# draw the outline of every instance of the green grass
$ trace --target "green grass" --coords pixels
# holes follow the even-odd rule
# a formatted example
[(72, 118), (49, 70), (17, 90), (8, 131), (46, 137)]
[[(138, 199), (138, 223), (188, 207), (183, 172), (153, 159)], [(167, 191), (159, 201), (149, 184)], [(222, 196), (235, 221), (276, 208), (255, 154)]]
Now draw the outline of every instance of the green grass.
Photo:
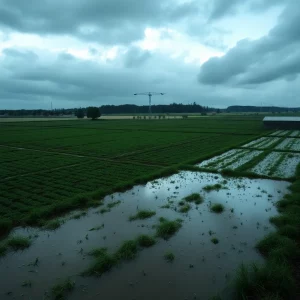
[(138, 220), (142, 220), (150, 218), (156, 214), (156, 212), (155, 211), (145, 210), (142, 210), (138, 211), (136, 215), (132, 216), (129, 217), (130, 222), (131, 221)]
[(51, 291), (52, 293), (53, 298), (56, 300), (61, 300), (66, 299), (69, 294), (73, 291), (75, 286), (75, 282), (69, 279), (66, 280), (53, 286)]
[(171, 221), (164, 219), (165, 220), (161, 220), (159, 225), (156, 228), (156, 235), (164, 239), (168, 239), (176, 233), (181, 227), (182, 226), (180, 221), (179, 220)]
[(224, 187), (220, 184), (215, 184), (213, 185), (207, 185), (203, 187), (203, 190), (207, 192), (210, 192), (215, 190), (217, 191), (223, 188)]
[(211, 241), (213, 244), (218, 244), (219, 242), (220, 241), (216, 238), (212, 238)]
[(115, 255), (116, 259), (121, 260), (130, 260), (136, 257), (138, 250), (138, 242), (135, 240), (130, 240), (123, 242), (123, 243), (117, 251)]
[(44, 226), (44, 229), (49, 230), (55, 230), (59, 228), (62, 224), (63, 223), (59, 220), (50, 220), (52, 221), (48, 221)]
[(170, 251), (169, 251), (165, 253), (164, 256), (165, 260), (169, 262), (173, 262), (175, 258), (175, 255)]
[(154, 238), (148, 235), (140, 235), (139, 237), (138, 235), (137, 241), (139, 246), (144, 247), (149, 247), (153, 246), (156, 242)]
[(194, 193), (184, 198), (184, 200), (186, 200), (188, 202), (194, 202), (195, 204), (199, 204), (203, 203), (204, 200), (202, 196), (198, 193)]
[(192, 207), (188, 204), (183, 205), (185, 206), (180, 206), (179, 212), (183, 213), (187, 213), (191, 208)]
[(218, 203), (211, 205), (210, 210), (215, 213), (222, 213), (224, 210), (224, 206), (221, 204)]
[(112, 255), (107, 254), (105, 250), (101, 253), (99, 252), (95, 255), (95, 251), (93, 255), (96, 256), (96, 260), (87, 270), (82, 273), (82, 275), (95, 276), (100, 276), (109, 271), (118, 263), (117, 259)]
[(121, 203), (120, 199), (119, 201), (117, 201), (107, 204), (107, 208), (111, 209), (112, 208), (119, 205)]
[(27, 248), (32, 244), (31, 240), (27, 237), (16, 235), (7, 240), (6, 243), (7, 247), (8, 247), (15, 251), (19, 250), (23, 250)]
[(295, 283), (293, 278), (292, 278), (290, 269), (286, 264), (280, 263), (281, 264), (267, 262), (265, 265), (261, 266), (254, 264), (247, 266), (242, 264), (237, 271), (234, 282), (235, 292), (235, 299), (295, 299)]

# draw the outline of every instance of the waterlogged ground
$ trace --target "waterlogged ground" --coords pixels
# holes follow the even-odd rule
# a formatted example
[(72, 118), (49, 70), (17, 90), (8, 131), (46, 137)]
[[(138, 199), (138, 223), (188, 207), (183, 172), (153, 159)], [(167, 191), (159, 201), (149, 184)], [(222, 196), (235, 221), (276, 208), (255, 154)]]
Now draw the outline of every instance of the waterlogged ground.
[[(50, 299), (51, 287), (61, 280), (69, 277), (77, 283), (69, 299), (179, 299), (207, 299), (218, 291), (223, 291), (230, 281), (238, 265), (242, 262), (264, 261), (254, 247), (255, 243), (273, 229), (268, 220), (270, 216), (276, 215), (274, 204), (286, 193), (289, 183), (283, 181), (239, 179), (228, 179), (216, 174), (189, 172), (182, 172), (170, 177), (154, 181), (142, 186), (137, 186), (123, 193), (117, 193), (104, 199), (104, 205), (98, 208), (88, 210), (86, 215), (78, 219), (67, 220), (57, 231), (44, 231), (33, 229), (17, 229), (14, 234), (33, 235), (33, 246), (22, 252), (10, 253), (0, 260), (0, 299)], [(139, 234), (154, 234), (155, 230), (152, 226), (158, 224), (158, 217), (172, 219), (183, 218), (183, 225), (177, 234), (167, 241), (158, 238), (158, 243), (151, 248), (142, 250), (134, 260), (120, 265), (99, 278), (82, 277), (78, 274), (86, 269), (94, 260), (86, 253), (96, 247), (107, 247), (109, 252), (113, 252), (125, 240), (134, 238)], [(200, 193), (204, 198), (204, 203), (197, 205), (193, 203), (189, 213), (179, 213), (178, 201), (192, 193)], [(146, 220), (128, 221), (129, 216), (142, 209), (150, 209), (155, 211), (156, 215)], [(211, 212), (210, 206), (215, 203), (224, 204), (225, 212), (218, 214)], [(176, 257), (173, 263), (166, 262), (163, 257), (166, 251), (172, 251)], [(223, 189), (205, 192), (202, 187), (219, 183)], [(122, 201), (106, 213), (100, 214), (99, 210), (106, 208), (107, 204)], [(215, 245), (210, 241), (213, 237), (218, 239), (219, 243)], [(160, 208), (168, 203), (171, 208)]]

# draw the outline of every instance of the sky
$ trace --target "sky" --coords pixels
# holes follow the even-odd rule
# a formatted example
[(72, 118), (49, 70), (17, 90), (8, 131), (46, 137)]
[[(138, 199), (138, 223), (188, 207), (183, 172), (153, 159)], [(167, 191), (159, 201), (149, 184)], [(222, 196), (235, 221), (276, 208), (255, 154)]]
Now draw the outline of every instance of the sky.
[(127, 104), (147, 105), (149, 97), (132, 94), (147, 92), (162, 92), (166, 95), (153, 96), (152, 104), (195, 103), (206, 106), (224, 108), (231, 105), (251, 105), (300, 107), (300, 0), (75, 0), (0, 0), (0, 109), (46, 109), (61, 108)]

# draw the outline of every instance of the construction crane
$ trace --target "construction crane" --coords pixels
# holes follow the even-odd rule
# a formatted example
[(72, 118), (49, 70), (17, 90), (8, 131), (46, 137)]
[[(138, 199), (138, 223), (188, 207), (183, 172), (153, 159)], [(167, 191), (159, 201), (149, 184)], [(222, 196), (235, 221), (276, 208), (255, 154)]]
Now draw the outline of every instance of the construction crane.
[(165, 93), (149, 92), (145, 92), (147, 93), (137, 93), (133, 94), (136, 96), (137, 95), (148, 95), (149, 99), (149, 113), (151, 116), (151, 99), (153, 95), (164, 95)]

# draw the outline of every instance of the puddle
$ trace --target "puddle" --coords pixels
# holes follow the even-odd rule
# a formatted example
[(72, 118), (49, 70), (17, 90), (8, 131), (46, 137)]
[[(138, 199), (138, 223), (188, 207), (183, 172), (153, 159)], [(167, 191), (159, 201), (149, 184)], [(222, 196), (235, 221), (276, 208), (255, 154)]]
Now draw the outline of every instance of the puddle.
[[(287, 192), (289, 182), (241, 178), (237, 179), (226, 178), (227, 184), (223, 184), (225, 178), (217, 174), (194, 172), (182, 172), (178, 174), (151, 182), (143, 186), (137, 186), (127, 192), (114, 194), (105, 198), (105, 206), (88, 210), (87, 215), (77, 220), (69, 220), (54, 232), (43, 231), (34, 229), (18, 229), (14, 232), (27, 235), (38, 233), (31, 247), (23, 252), (10, 253), (0, 260), (0, 299), (45, 299), (51, 288), (58, 280), (71, 276), (76, 283), (75, 290), (69, 299), (146, 299), (162, 299), (162, 295), (168, 295), (168, 299), (207, 299), (225, 288), (229, 280), (241, 262), (262, 262), (263, 258), (254, 248), (255, 243), (268, 233), (274, 229), (268, 221), (269, 217), (277, 214), (274, 204)], [(155, 234), (152, 225), (157, 224), (159, 216), (170, 219), (183, 218), (183, 225), (177, 234), (167, 241), (161, 240), (153, 247), (142, 251), (135, 260), (122, 264), (100, 278), (83, 278), (77, 274), (85, 270), (93, 260), (85, 254), (95, 247), (107, 247), (109, 252), (114, 252), (123, 240), (135, 238), (139, 234)], [(186, 215), (171, 209), (159, 208), (171, 201), (175, 202), (170, 206), (177, 207), (180, 200), (191, 193), (200, 193), (206, 201), (198, 206), (192, 203), (192, 208)], [(138, 209), (150, 209), (156, 211), (156, 215), (149, 219), (129, 222), (128, 217), (136, 213)], [(212, 213), (209, 207), (210, 203), (222, 203), (226, 209), (220, 214)], [(207, 193), (202, 190), (205, 185), (222, 184), (227, 188)], [(102, 214), (95, 213), (108, 204), (120, 200), (119, 205), (112, 208), (110, 212)], [(174, 263), (167, 263), (163, 257), (167, 250), (174, 252), (175, 258)], [(32, 287), (21, 287), (24, 281), (31, 281)], [(39, 266), (28, 266), (39, 257)], [(214, 237), (219, 238), (219, 243), (215, 245), (210, 241)], [(102, 227), (98, 230), (88, 231), (93, 227)], [(5, 294), (12, 291), (11, 295)]]

